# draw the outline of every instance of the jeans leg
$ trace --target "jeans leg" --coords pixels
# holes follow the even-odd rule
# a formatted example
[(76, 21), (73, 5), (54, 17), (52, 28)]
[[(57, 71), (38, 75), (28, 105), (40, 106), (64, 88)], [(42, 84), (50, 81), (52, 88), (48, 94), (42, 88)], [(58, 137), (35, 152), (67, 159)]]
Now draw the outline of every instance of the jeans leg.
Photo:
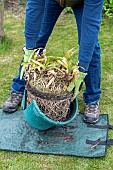
[(13, 84), (11, 86), (12, 91), (14, 91), (14, 92), (23, 94), (24, 93), (25, 85), (25, 81), (23, 77), (20, 81), (20, 74), (22, 66), (21, 65), (22, 61), (20, 64), (19, 72), (18, 76), (16, 76), (13, 80)]
[(82, 19), (81, 34), (80, 44), (79, 55), (78, 60), (79, 58), (79, 65), (83, 67), (87, 71), (91, 60), (92, 58), (93, 53), (95, 46), (96, 38), (98, 37), (98, 33), (100, 28), (100, 26), (102, 15), (103, 0), (84, 0), (84, 6)]
[(81, 34), (81, 30), (82, 20), (83, 10), (84, 4), (81, 5), (76, 7), (72, 7), (72, 11), (73, 10), (76, 21), (78, 33), (78, 44), (80, 45)]
[(59, 16), (64, 8), (62, 8), (59, 4), (59, 3), (54, 0), (46, 0), (45, 5), (44, 13), (42, 22), (40, 32), (38, 36), (36, 47), (38, 48), (43, 47), (41, 48), (45, 48), (47, 42), (51, 34), (55, 24)]
[(24, 31), (26, 43), (26, 48), (30, 48), (32, 49), (36, 47), (36, 43), (40, 29), (41, 24), (43, 16), (45, 4), (45, 0), (28, 0), (26, 7), (26, 12), (25, 27), (25, 31)]
[(98, 40), (95, 46), (94, 52), (93, 53), (91, 62), (90, 62), (87, 76), (85, 78), (86, 89), (83, 94), (83, 98), (85, 103), (88, 104), (94, 104), (99, 101), (101, 92), (100, 88), (101, 72), (101, 64), (100, 49), (100, 45), (98, 44)]
[[(100, 46), (98, 42), (98, 38), (96, 36), (98, 36), (98, 32), (93, 39), (96, 39), (94, 45), (94, 51), (93, 48), (89, 48), (89, 51), (86, 51), (88, 50), (84, 48), (84, 52), (85, 50), (87, 54), (88, 52), (91, 59), (90, 58), (89, 66), (87, 72), (88, 73), (85, 79), (86, 90), (84, 91), (83, 96), (84, 100), (86, 104), (94, 104), (99, 101), (101, 92), (100, 87), (101, 72), (101, 68), (100, 53)], [(73, 9), (76, 19), (78, 31), (78, 41), (79, 45), (82, 44), (83, 42), (81, 43), (82, 39), (81, 34), (81, 29), (82, 22), (82, 14), (83, 16), (82, 10), (82, 6), (78, 8), (73, 8)], [(86, 44), (88, 40), (89, 42), (90, 44), (90, 39), (86, 39)], [(89, 33), (87, 31), (86, 38)], [(85, 43), (84, 46), (85, 48)], [(91, 53), (90, 51), (91, 49)], [(84, 55), (85, 57), (85, 54)], [(86, 61), (87, 63), (87, 60)]]
[(100, 46), (98, 42), (98, 34), (100, 26), (102, 15), (103, 0), (84, 0), (84, 7), (82, 23), (81, 34), (81, 38), (79, 56), (79, 62), (88, 72), (87, 76), (85, 77), (85, 81), (86, 89), (83, 94), (83, 98), (85, 103), (88, 104), (94, 104), (99, 101), (101, 92), (100, 88), (101, 70), (100, 48)]
[[(44, 8), (45, 4), (45, 0), (28, 0), (26, 8), (26, 12), (25, 29), (25, 36), (26, 44), (26, 48), (28, 48), (32, 49), (36, 47), (36, 43), (37, 39), (39, 33), (42, 20), (43, 16)], [(14, 78), (13, 81), (13, 85), (12, 83), (11, 88), (14, 92), (23, 94), (24, 93), (25, 85), (25, 81), (23, 77), (21, 81), (20, 79), (20, 73), (21, 69), (21, 65), (20, 63), (19, 74), (19, 75)]]

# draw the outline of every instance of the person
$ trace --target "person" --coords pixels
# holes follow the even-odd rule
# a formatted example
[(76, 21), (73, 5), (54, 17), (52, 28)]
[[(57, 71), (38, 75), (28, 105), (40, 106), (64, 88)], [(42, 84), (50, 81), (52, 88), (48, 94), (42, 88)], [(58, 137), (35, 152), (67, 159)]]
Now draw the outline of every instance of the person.
[[(29, 53), (26, 55), (30, 55), (32, 52), (32, 48), (33, 50), (36, 46), (36, 43), (37, 39), (40, 29), (43, 16), (45, 4), (45, 0), (28, 0), (26, 5), (26, 9), (25, 26), (24, 34), (25, 38), (25, 46), (27, 50), (26, 51), (24, 50), (25, 53)], [(11, 86), (11, 88), (12, 92), (11, 92), (10, 96), (1, 109), (5, 112), (12, 113), (16, 111), (21, 103), (23, 97), (25, 86), (25, 81), (23, 77), (21, 81), (20, 78), (20, 72), (22, 67), (20, 62), (19, 74), (15, 77), (14, 76), (13, 82)], [(41, 51), (40, 52), (41, 54)]]
[[(79, 88), (84, 78), (86, 88), (83, 94), (83, 98), (86, 105), (84, 117), (84, 121), (88, 123), (96, 123), (99, 119), (100, 111), (98, 101), (99, 103), (101, 91), (100, 88), (101, 69), (100, 54), (100, 46), (98, 42), (98, 34), (99, 32), (102, 15), (103, 0), (97, 1), (99, 0), (84, 0), (84, 3), (78, 6), (72, 7), (76, 20), (78, 32), (78, 36), (79, 52), (78, 58), (80, 69), (80, 77), (77, 83), (75, 98), (78, 94)], [(57, 20), (64, 8), (60, 6), (58, 2), (54, 0), (46, 0), (44, 11), (43, 18), (41, 25), (36, 44), (36, 48), (45, 48), (47, 42), (51, 34), (55, 24)]]

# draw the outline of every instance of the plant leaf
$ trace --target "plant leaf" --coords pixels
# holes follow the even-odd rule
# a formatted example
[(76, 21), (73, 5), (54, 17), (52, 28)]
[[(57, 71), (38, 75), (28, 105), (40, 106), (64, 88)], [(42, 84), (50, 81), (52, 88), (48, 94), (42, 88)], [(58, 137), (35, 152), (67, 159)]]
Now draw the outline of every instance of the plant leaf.
[(45, 70), (45, 66), (39, 62), (32, 59), (30, 60), (32, 61), (39, 66)]

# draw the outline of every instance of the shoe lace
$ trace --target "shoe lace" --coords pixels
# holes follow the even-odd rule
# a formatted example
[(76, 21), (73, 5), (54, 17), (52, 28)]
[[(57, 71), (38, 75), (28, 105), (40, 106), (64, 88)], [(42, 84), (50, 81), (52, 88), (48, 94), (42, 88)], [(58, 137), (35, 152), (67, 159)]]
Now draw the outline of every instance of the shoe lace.
[(86, 105), (86, 113), (88, 114), (89, 113), (94, 114), (98, 114), (98, 108), (99, 110), (98, 103), (94, 104), (88, 105), (90, 104)]
[(20, 94), (14, 93), (16, 92), (11, 92), (10, 96), (8, 100), (8, 102), (12, 101), (11, 102), (15, 100), (19, 100), (20, 99), (21, 100), (22, 99), (22, 95)]

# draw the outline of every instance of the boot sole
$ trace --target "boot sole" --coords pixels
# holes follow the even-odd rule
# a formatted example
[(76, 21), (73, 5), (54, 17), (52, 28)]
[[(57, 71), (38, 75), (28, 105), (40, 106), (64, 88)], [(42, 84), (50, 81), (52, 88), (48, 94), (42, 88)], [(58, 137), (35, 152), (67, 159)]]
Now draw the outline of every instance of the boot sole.
[(99, 120), (99, 118), (93, 121), (91, 121), (87, 119), (83, 118), (83, 121), (86, 123), (94, 124), (98, 122)]
[(10, 109), (11, 108), (2, 107), (2, 110), (7, 113), (12, 113), (18, 110), (18, 107), (22, 105), (21, 104), (20, 102), (19, 104), (16, 108)]
[(10, 109), (2, 108), (3, 111), (8, 113), (12, 113), (16, 111), (17, 111), (18, 107), (14, 109)]

